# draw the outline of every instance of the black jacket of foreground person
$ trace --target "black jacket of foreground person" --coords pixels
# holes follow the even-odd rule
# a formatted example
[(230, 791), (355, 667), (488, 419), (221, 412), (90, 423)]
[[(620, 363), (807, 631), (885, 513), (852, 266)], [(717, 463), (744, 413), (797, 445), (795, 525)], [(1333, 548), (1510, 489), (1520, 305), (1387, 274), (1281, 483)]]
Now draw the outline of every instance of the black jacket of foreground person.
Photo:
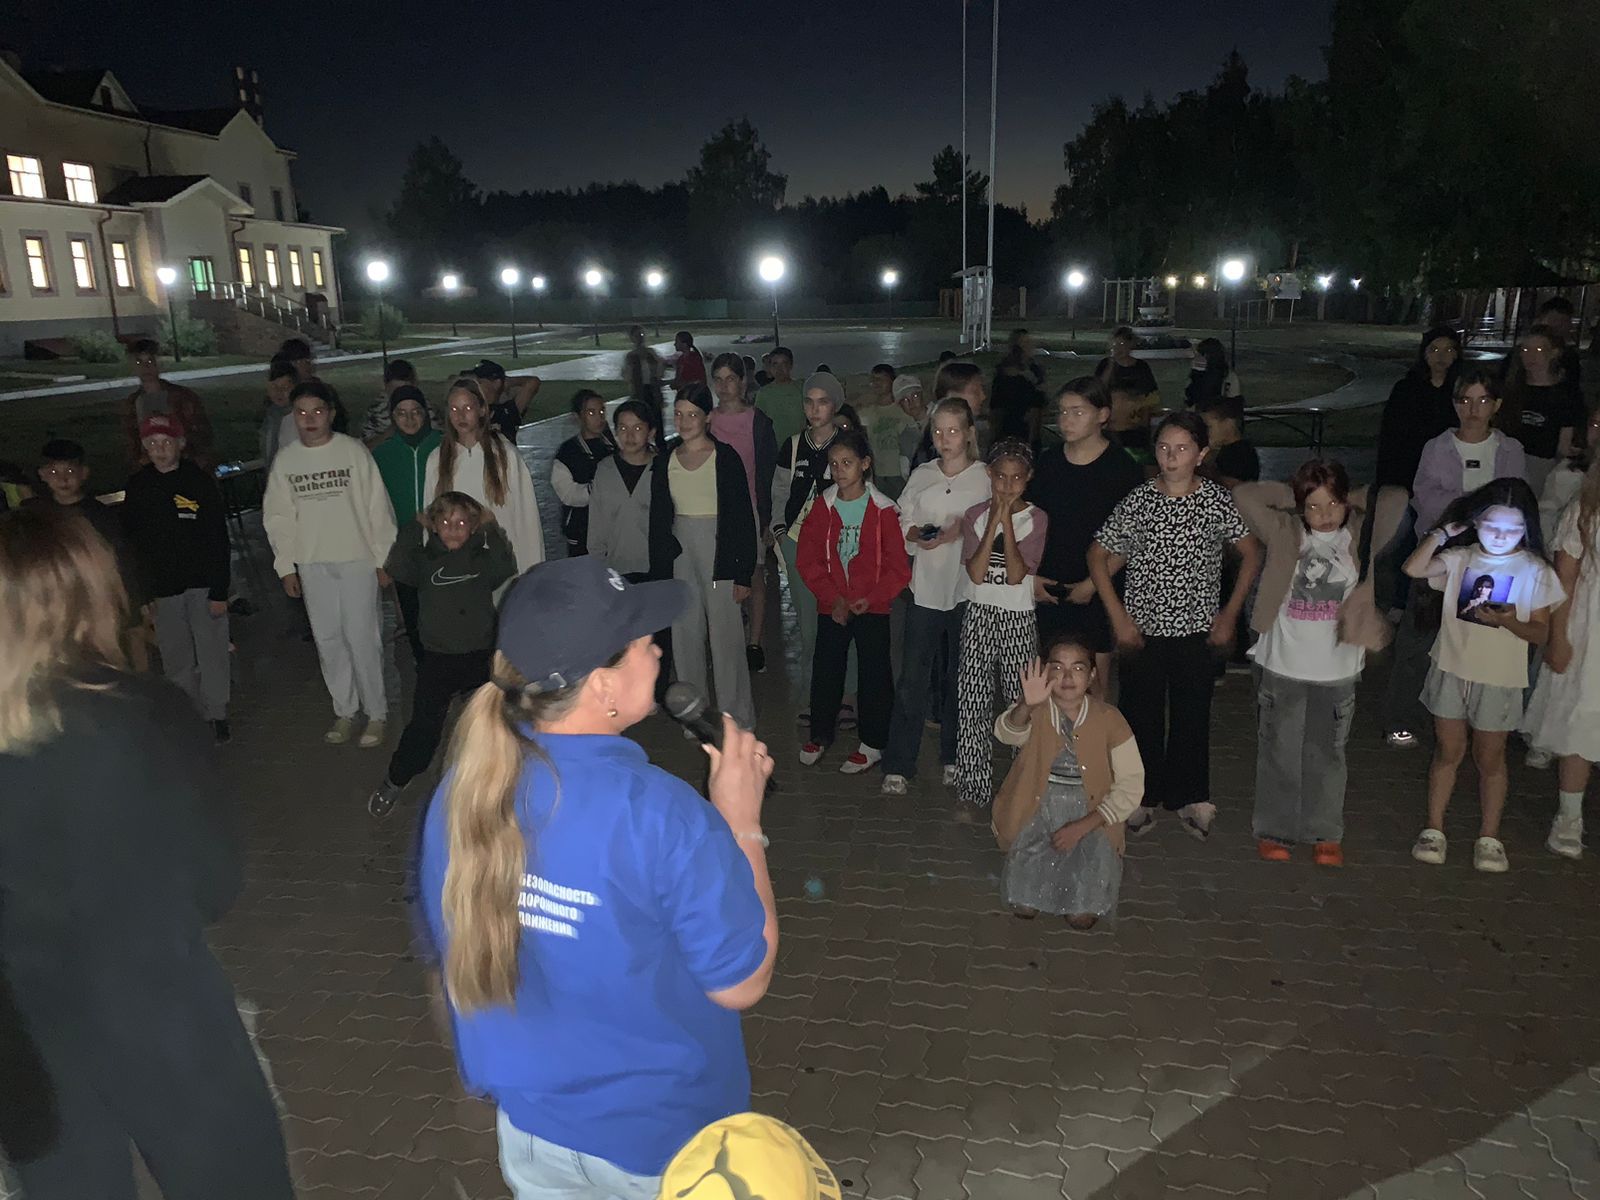
[(226, 912), (241, 888), (241, 859), (207, 731), (181, 692), (164, 680), (101, 669), (84, 679), (85, 686), (57, 685), (63, 731), (28, 753), (0, 753), (0, 1094), (0, 1140), (30, 1200), (133, 1200), (129, 1140), (139, 1149), (167, 1200), (289, 1200), (292, 1193), (277, 1116), (226, 976), (204, 941), (203, 929)]

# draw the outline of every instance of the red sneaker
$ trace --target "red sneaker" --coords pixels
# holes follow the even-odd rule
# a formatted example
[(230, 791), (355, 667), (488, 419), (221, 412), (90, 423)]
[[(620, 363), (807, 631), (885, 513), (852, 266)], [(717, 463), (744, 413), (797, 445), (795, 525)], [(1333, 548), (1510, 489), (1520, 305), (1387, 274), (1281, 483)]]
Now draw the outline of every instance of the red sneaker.
[(1343, 867), (1344, 861), (1341, 844), (1337, 842), (1317, 842), (1313, 850), (1313, 860), (1316, 865), (1328, 867)]
[(810, 766), (818, 762), (825, 752), (826, 747), (812, 742), (809, 742), (801, 746), (799, 754), (799, 762), (805, 766)]
[(1258, 854), (1263, 861), (1274, 862), (1286, 862), (1291, 860), (1291, 852), (1289, 847), (1279, 842), (1261, 837), (1258, 841)]

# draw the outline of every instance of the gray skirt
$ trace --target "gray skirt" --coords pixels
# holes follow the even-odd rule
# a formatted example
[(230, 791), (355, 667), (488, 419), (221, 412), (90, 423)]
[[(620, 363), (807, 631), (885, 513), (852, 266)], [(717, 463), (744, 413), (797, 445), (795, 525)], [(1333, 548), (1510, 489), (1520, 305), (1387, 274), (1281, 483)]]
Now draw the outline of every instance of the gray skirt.
[(1001, 880), (1002, 894), (1007, 905), (1057, 915), (1091, 914), (1100, 917), (1110, 916), (1115, 909), (1122, 875), (1122, 862), (1104, 831), (1092, 831), (1067, 855), (1054, 850), (1049, 838), (1056, 829), (1089, 813), (1088, 798), (1080, 782), (1068, 782), (1053, 773), (1037, 812), (1018, 837), (1006, 857)]

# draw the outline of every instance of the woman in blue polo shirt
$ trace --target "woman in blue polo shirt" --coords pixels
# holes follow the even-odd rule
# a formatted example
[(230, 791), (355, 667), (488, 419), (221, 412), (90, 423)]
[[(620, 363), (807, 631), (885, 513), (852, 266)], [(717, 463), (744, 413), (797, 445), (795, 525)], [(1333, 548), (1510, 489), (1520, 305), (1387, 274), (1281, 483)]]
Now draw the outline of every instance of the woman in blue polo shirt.
[(441, 958), (462, 1073), (469, 1087), (497, 1101), (501, 1169), (516, 1200), (562, 1196), (654, 1199), (665, 1164), (702, 1125), (749, 1108), (750, 1080), (737, 1013), (763, 997), (771, 977), (778, 927), (759, 818), (771, 764), (764, 747), (726, 718), (722, 754), (712, 753), (710, 805), (686, 783), (651, 764), (624, 732), (653, 709), (660, 654), (650, 635), (670, 625), (688, 601), (679, 580), (630, 585), (596, 557), (580, 557), (537, 565), (514, 584), (503, 604), (492, 681), (476, 692), (461, 719), (449, 768), (424, 823), (421, 870), (425, 914)]

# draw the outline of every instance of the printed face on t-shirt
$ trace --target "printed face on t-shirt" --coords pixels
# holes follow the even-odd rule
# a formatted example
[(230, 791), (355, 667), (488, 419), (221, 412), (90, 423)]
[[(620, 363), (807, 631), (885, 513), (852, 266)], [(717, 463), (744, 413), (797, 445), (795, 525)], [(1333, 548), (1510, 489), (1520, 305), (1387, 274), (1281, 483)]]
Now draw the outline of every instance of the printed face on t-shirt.
[(1485, 625), (1480, 616), (1480, 610), (1486, 605), (1501, 605), (1508, 602), (1515, 582), (1515, 576), (1511, 573), (1480, 573), (1469, 570), (1464, 572), (1455, 615), (1462, 620)]
[(1291, 581), (1288, 612), (1292, 618), (1302, 620), (1337, 620), (1340, 606), (1354, 580), (1339, 558), (1336, 545), (1330, 540), (1311, 538), (1306, 541)]

